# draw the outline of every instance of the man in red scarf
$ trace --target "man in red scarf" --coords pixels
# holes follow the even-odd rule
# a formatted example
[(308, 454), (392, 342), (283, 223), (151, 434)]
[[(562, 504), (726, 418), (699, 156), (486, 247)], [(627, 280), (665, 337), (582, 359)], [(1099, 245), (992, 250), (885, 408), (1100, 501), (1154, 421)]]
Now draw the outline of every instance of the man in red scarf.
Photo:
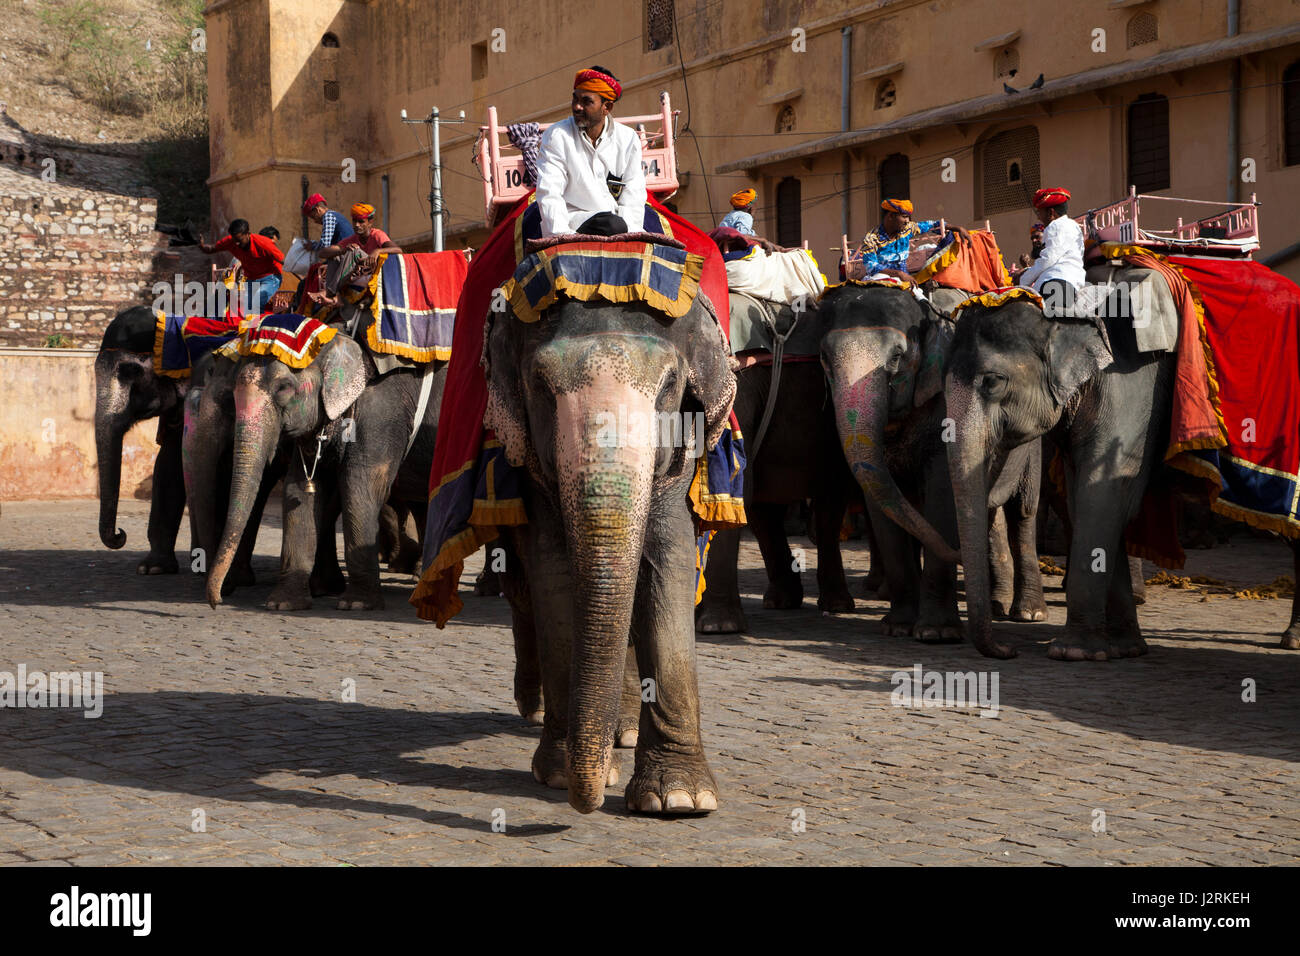
[(550, 126), (541, 138), (536, 196), (544, 236), (568, 234), (615, 235), (642, 228), (646, 190), (640, 141), (633, 129), (613, 121), (611, 109), (623, 92), (617, 79), (606, 68), (595, 66), (578, 72), (574, 82), (571, 117)]

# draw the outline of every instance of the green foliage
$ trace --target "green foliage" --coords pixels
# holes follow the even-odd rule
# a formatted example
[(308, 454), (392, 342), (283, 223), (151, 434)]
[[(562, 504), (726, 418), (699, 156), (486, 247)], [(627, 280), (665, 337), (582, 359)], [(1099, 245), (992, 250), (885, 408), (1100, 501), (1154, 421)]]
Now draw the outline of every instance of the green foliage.
[(106, 8), (96, 0), (71, 0), (61, 4), (52, 4), (39, 11), (40, 18), (49, 31), (49, 45), (67, 86), (77, 96), (108, 112), (136, 116), (144, 115), (147, 99), (141, 80), (150, 66), (140, 44), (132, 38), (134, 24), (125, 28), (112, 22)]
[(45, 348), (70, 348), (75, 347), (73, 341), (62, 333), (56, 333), (47, 336), (45, 343)]

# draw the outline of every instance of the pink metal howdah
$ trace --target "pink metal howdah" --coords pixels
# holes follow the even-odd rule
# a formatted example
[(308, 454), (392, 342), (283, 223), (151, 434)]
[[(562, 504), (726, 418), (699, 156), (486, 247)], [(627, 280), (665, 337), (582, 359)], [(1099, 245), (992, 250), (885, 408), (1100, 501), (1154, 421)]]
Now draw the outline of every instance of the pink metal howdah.
[[(1259, 247), (1258, 202), (1253, 192), (1248, 203), (1230, 203), (1141, 194), (1131, 187), (1128, 196), (1117, 202), (1085, 213), (1074, 218), (1089, 239), (1173, 249), (1249, 257)], [(1220, 211), (1185, 222), (1185, 216), (1179, 215), (1170, 223), (1152, 215), (1151, 203), (1182, 204), (1168, 208), (1174, 213), (1192, 206), (1215, 207)]]
[[(510, 142), (505, 125), (499, 122), (496, 106), (488, 108), (488, 124), (481, 127), (477, 150), (477, 164), (483, 177), (486, 222), (489, 227), (495, 226), (508, 208), (528, 193), (531, 187), (526, 183), (524, 158)], [(674, 141), (674, 119), (680, 111), (672, 111), (669, 94), (665, 91), (660, 93), (661, 111), (656, 114), (612, 117), (619, 123), (635, 127), (641, 140), (647, 191), (662, 201), (675, 193), (679, 186)], [(542, 131), (553, 124), (539, 124)]]

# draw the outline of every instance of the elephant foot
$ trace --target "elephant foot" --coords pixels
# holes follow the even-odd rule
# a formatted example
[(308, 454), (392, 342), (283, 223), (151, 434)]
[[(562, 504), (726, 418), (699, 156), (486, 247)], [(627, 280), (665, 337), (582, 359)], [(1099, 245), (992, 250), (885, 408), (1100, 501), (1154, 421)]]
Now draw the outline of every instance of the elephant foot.
[(1294, 650), (1300, 650), (1300, 628), (1294, 626), (1289, 628), (1281, 635), (1281, 639), (1278, 646), (1283, 649)]
[(137, 565), (137, 574), (145, 575), (175, 574), (179, 572), (179, 564), (174, 555), (157, 555), (151, 552)]
[(517, 694), (515, 700), (520, 715), (528, 726), (541, 726), (544, 718), (544, 703), (541, 689), (526, 691)]
[(893, 636), (904, 637), (911, 636), (916, 625), (918, 615), (915, 608), (892, 608), (881, 618), (881, 633), (886, 636)]
[(628, 726), (620, 723), (615, 733), (615, 747), (619, 749), (635, 749), (637, 745), (639, 737), (639, 729), (637, 725)]
[[(565, 747), (563, 741), (554, 741), (544, 734), (532, 759), (532, 772), (536, 781), (552, 789), (568, 790)], [(617, 762), (611, 754), (606, 786), (615, 786), (620, 778)]]
[(933, 617), (922, 616), (913, 627), (912, 634), (919, 642), (930, 644), (942, 644), (959, 643), (963, 641), (963, 628), (959, 617), (955, 614)]
[(250, 564), (232, 566), (223, 582), (222, 593), (224, 597), (232, 593), (236, 588), (256, 585), (256, 579)]
[(346, 611), (361, 611), (381, 609), (384, 607), (384, 599), (380, 591), (362, 591), (349, 588), (338, 600), (336, 609)]
[(1044, 622), (1047, 618), (1047, 612), (1045, 603), (1040, 596), (1036, 601), (1014, 602), (1006, 615), (1009, 620), (1023, 622)]
[(852, 612), (856, 607), (853, 599), (846, 589), (820, 593), (818, 600), (818, 610), (829, 613), (845, 613)]
[(473, 591), (477, 596), (486, 597), (497, 597), (503, 593), (499, 573), (486, 568), (480, 572), (476, 578)]
[(888, 600), (888, 585), (883, 573), (870, 572), (864, 581), (862, 590), (865, 597), (877, 600)]
[(706, 634), (744, 633), (748, 626), (738, 598), (733, 601), (724, 602), (708, 602), (706, 590), (705, 599), (695, 608), (695, 628), (697, 633)]
[(314, 571), (310, 577), (309, 586), (310, 592), (313, 597), (320, 597), (341, 595), (346, 589), (347, 583), (341, 571), (336, 567), (330, 570), (322, 572)]
[(1128, 633), (1111, 635), (1108, 651), (1111, 659), (1120, 659), (1137, 657), (1146, 655), (1149, 651), (1148, 646), (1140, 633)]
[(1053, 641), (1049, 648), (1048, 655), (1052, 660), (1075, 661), (1108, 661), (1111, 656), (1111, 641), (1102, 629), (1071, 627), (1067, 625), (1065, 633)]
[(412, 548), (404, 547), (393, 557), (387, 563), (388, 570), (393, 573), (404, 574), (412, 574), (418, 571), (421, 556), (421, 552), (418, 546)]
[(268, 610), (283, 611), (306, 610), (312, 607), (312, 597), (296, 589), (291, 589), (277, 586), (268, 597), (265, 606)]
[(639, 751), (637, 755), (637, 767), (625, 791), (625, 803), (630, 812), (653, 814), (684, 814), (712, 812), (718, 808), (717, 787), (707, 763), (702, 755), (690, 756), (662, 751)]
[(771, 582), (764, 595), (763, 602), (764, 609), (787, 610), (798, 609), (802, 607), (803, 597), (803, 587), (798, 578), (794, 577), (789, 579)]

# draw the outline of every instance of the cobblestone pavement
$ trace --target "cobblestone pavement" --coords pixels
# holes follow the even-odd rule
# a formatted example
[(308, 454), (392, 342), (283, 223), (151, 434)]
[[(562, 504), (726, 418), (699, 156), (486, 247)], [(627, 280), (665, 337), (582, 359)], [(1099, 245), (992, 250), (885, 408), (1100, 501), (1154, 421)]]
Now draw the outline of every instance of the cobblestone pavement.
[[(524, 863), (1295, 864), (1300, 858), (1300, 654), (1275, 648), (1290, 602), (1237, 600), (1154, 587), (1140, 616), (1153, 653), (1139, 661), (1069, 665), (1046, 659), (1046, 642), (1065, 616), (1059, 578), (1049, 578), (1050, 624), (1000, 626), (1020, 644), (1018, 659), (986, 662), (965, 645), (932, 647), (877, 634), (881, 603), (860, 601), (859, 613), (824, 617), (809, 606), (801, 612), (763, 612), (761, 564), (752, 541), (742, 551), (742, 584), (752, 633), (698, 642), (706, 744), (722, 795), (715, 815), (667, 820), (628, 816), (617, 786), (601, 811), (585, 817), (570, 809), (563, 794), (534, 784), (528, 769), (538, 730), (523, 725), (511, 703), (512, 651), (505, 600), (466, 596), (466, 610), (442, 632), (417, 620), (406, 603), (408, 581), (388, 575), (386, 611), (345, 615), (325, 606), (289, 615), (260, 609), (268, 584), (241, 593), (216, 612), (202, 603), (198, 576), (136, 577), (147, 503), (124, 502), (120, 523), (130, 536), (127, 550), (109, 553), (98, 544), (94, 502), (5, 503), (0, 523), (0, 671), (101, 670), (105, 680), (103, 717), (88, 720), (74, 710), (0, 710), (0, 862), (246, 864)], [(891, 707), (891, 675), (919, 663), (927, 670), (997, 672), (1001, 710), (994, 720), (968, 710)], [(1191, 554), (1190, 570), (1257, 585), (1289, 572), (1288, 552), (1276, 542), (1240, 535), (1229, 546)], [(278, 531), (264, 528), (255, 567), (267, 582), (278, 564)], [(851, 541), (846, 559), (856, 593), (867, 561), (862, 547)], [(343, 681), (355, 681), (356, 703), (341, 702)], [(1256, 701), (1242, 701), (1245, 679), (1255, 681)], [(632, 754), (619, 753), (625, 781)]]

